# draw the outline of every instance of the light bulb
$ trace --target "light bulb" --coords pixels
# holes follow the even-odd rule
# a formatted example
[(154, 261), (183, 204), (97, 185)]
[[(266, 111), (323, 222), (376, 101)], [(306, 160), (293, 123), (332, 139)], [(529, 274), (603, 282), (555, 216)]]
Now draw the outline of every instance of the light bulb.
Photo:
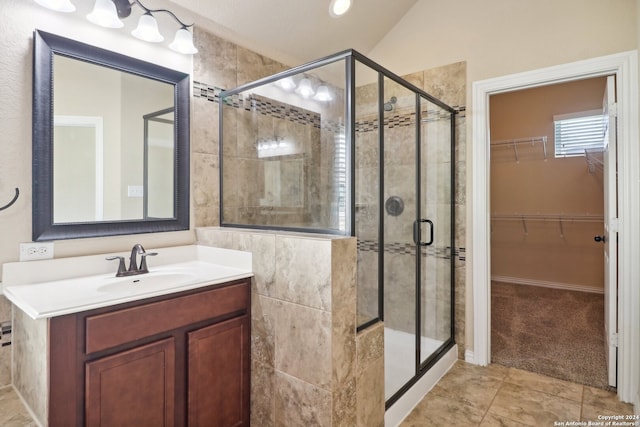
[(327, 86), (323, 84), (318, 87), (315, 97), (314, 95), (314, 99), (321, 101), (328, 101), (332, 100), (332, 96)]
[(330, 15), (334, 17), (338, 17), (344, 14), (351, 8), (352, 4), (352, 0), (332, 0), (329, 11), (330, 11)]
[(292, 77), (287, 77), (285, 78), (280, 80), (276, 83), (285, 90), (290, 90), (294, 88), (295, 88), (295, 82), (294, 82)]
[(198, 52), (197, 48), (193, 45), (193, 36), (191, 32), (187, 29), (183, 27), (176, 32), (173, 42), (168, 46), (173, 50), (180, 53), (187, 54), (194, 54)]
[(74, 12), (76, 9), (74, 5), (72, 4), (70, 0), (35, 0), (36, 3), (44, 7), (55, 11), (62, 12)]
[(307, 78), (303, 78), (300, 82), (297, 90), (299, 94), (306, 98), (307, 98), (311, 97), (314, 93), (310, 80)]
[(148, 12), (139, 17), (138, 26), (132, 32), (131, 34), (138, 39), (150, 42), (162, 42), (165, 38), (159, 33), (157, 22), (155, 18)]
[(113, 28), (120, 28), (124, 26), (123, 22), (118, 17), (115, 4), (110, 0), (96, 0), (93, 11), (87, 15), (87, 19), (91, 22), (102, 27)]

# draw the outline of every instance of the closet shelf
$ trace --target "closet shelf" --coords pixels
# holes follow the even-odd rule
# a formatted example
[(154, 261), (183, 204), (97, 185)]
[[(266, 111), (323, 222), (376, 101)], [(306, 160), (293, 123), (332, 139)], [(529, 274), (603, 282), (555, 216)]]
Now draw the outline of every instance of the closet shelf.
[(491, 148), (513, 148), (516, 162), (519, 162), (518, 147), (520, 145), (527, 144), (532, 145), (541, 144), (544, 157), (544, 160), (547, 160), (547, 150), (546, 146), (547, 140), (547, 136), (539, 136), (535, 137), (516, 139), (506, 140), (491, 142)]
[(555, 221), (578, 222), (602, 222), (604, 218), (602, 215), (586, 215), (564, 214), (495, 214), (491, 216), (491, 220), (521, 220), (544, 221)]
[(525, 235), (528, 235), (527, 221), (558, 222), (561, 239), (564, 237), (564, 223), (574, 223), (578, 222), (585, 223), (602, 223), (605, 218), (601, 215), (552, 214), (495, 214), (491, 216), (491, 220), (504, 221), (517, 221), (521, 222)]

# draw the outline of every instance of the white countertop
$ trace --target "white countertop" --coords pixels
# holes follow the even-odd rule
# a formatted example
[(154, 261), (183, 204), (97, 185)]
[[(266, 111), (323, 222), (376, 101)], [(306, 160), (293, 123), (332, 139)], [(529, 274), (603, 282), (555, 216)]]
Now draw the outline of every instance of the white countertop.
[(178, 247), (145, 249), (149, 252), (158, 252), (158, 256), (147, 258), (149, 273), (125, 277), (115, 277), (118, 261), (105, 261), (106, 256), (125, 256), (128, 265), (129, 253), (106, 254), (38, 261), (8, 263), (3, 265), (2, 287), (6, 298), (34, 319), (48, 318), (183, 291), (253, 276), (251, 253), (196, 245)]

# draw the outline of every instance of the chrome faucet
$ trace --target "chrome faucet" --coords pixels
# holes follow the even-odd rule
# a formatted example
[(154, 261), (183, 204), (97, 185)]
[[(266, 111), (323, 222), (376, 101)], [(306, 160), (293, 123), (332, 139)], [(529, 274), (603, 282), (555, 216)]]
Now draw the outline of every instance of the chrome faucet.
[[(129, 268), (126, 269), (124, 257), (120, 256), (108, 257), (107, 260), (119, 260), (118, 271), (117, 269), (116, 277), (130, 276), (135, 275), (144, 274), (149, 272), (146, 261), (146, 257), (158, 255), (158, 252), (146, 252), (141, 244), (135, 244), (131, 251)], [(137, 255), (140, 255), (141, 259), (142, 259), (139, 266), (137, 260)]]

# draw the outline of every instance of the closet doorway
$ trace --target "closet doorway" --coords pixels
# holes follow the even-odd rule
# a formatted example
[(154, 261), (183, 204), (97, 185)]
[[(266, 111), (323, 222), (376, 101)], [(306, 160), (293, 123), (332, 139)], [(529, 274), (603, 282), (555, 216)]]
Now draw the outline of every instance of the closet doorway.
[(490, 339), (491, 326), (490, 279), (490, 243), (489, 170), (490, 166), (489, 109), (489, 99), (491, 95), (522, 89), (598, 76), (615, 75), (616, 81), (617, 114), (617, 184), (618, 206), (617, 236), (618, 250), (618, 299), (612, 303), (617, 307), (618, 330), (617, 365), (617, 394), (619, 399), (625, 402), (632, 402), (636, 399), (639, 382), (637, 375), (638, 361), (640, 357), (640, 330), (636, 327), (640, 322), (640, 311), (638, 305), (640, 290), (637, 286), (637, 279), (640, 275), (640, 265), (637, 261), (640, 250), (640, 223), (636, 220), (640, 214), (640, 198), (637, 192), (637, 184), (640, 180), (638, 133), (637, 120), (639, 99), (638, 84), (637, 51), (628, 51), (530, 71), (472, 82), (472, 124), (473, 144), (471, 144), (470, 203), (472, 213), (469, 219), (471, 227), (469, 260), (471, 267), (469, 277), (472, 283), (473, 348), (465, 351), (465, 360), (478, 365), (486, 365), (491, 362)]
[[(609, 197), (605, 149), (611, 146), (604, 133), (608, 128), (608, 116), (603, 99), (608, 83), (606, 75), (492, 95), (489, 99), (490, 131), (491, 308), (491, 360), (496, 363), (597, 387), (615, 386), (615, 346), (611, 347), (613, 354), (611, 368), (607, 368), (609, 344), (606, 339), (605, 326), (615, 322), (616, 316), (605, 322), (605, 306), (616, 289), (605, 291), (606, 254), (616, 253), (604, 248), (612, 245), (604, 229), (605, 215), (616, 213), (604, 201)], [(615, 257), (609, 261), (615, 271)], [(615, 83), (612, 76), (609, 85), (613, 88)]]

